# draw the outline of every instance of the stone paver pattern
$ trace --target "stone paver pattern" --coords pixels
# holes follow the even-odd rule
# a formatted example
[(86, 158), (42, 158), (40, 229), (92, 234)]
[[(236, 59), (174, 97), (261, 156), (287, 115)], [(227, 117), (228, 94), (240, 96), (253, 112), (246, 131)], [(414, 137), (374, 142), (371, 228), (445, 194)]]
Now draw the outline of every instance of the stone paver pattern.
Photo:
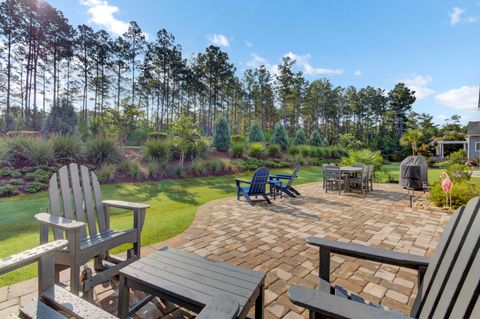
[[(271, 206), (262, 201), (252, 207), (245, 202), (230, 198), (212, 201), (200, 207), (190, 228), (180, 235), (167, 241), (149, 246), (144, 249), (145, 254), (164, 246), (169, 245), (213, 259), (256, 270), (266, 272), (265, 309), (265, 318), (294, 318), (309, 317), (305, 310), (294, 305), (289, 301), (286, 292), (290, 286), (297, 284), (313, 287), (317, 285), (319, 269), (319, 253), (317, 248), (308, 246), (305, 242), (307, 236), (316, 236), (344, 242), (349, 242), (401, 252), (428, 256), (432, 255), (441, 234), (451, 216), (441, 211), (429, 211), (410, 207), (407, 193), (394, 184), (374, 184), (374, 191), (364, 196), (354, 193), (338, 195), (334, 191), (325, 195), (320, 182), (298, 186), (302, 195), (296, 198), (285, 197), (275, 200)], [(371, 302), (379, 303), (388, 308), (400, 310), (408, 315), (417, 291), (417, 273), (413, 270), (362, 260), (340, 255), (333, 255), (331, 259), (331, 281)], [(35, 290), (35, 280), (0, 289), (0, 318), (5, 312), (17, 309), (20, 302), (31, 297)], [(188, 313), (157, 300), (155, 305), (150, 304), (143, 312), (142, 318), (169, 317), (191, 317)], [(114, 311), (116, 306), (116, 292), (101, 287), (96, 290), (96, 300), (105, 308)], [(29, 282), (33, 289), (25, 289)]]

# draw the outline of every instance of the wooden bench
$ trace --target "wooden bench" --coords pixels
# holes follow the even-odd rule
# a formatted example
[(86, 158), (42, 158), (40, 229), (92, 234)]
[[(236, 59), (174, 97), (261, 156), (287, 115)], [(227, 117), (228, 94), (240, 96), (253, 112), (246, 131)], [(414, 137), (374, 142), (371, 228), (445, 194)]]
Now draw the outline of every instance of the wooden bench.
[(434, 254), (431, 258), (395, 252), (354, 244), (350, 244), (313, 237), (307, 238), (307, 243), (319, 247), (320, 253), (319, 284), (316, 290), (300, 286), (293, 286), (288, 291), (289, 298), (295, 305), (307, 308), (310, 312), (310, 318), (324, 317), (333, 318), (409, 318), (398, 311), (387, 311), (378, 305), (372, 304), (338, 286), (330, 284), (330, 254), (334, 253), (417, 270), (418, 274), (419, 290), (410, 314), (410, 318), (480, 318), (480, 301), (479, 297), (480, 285), (480, 196), (470, 200), (465, 207), (460, 207), (451, 218), (447, 227), (443, 233)]

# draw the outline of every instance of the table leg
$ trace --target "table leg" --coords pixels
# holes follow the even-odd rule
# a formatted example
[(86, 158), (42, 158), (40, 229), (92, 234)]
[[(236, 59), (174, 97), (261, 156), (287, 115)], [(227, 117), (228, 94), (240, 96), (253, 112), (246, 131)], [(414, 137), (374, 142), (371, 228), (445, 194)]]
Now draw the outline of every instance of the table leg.
[(263, 319), (264, 317), (264, 283), (262, 283), (262, 284), (259, 288), (259, 294), (256, 300), (255, 305), (255, 319)]
[(119, 282), (119, 295), (118, 314), (119, 318), (122, 319), (127, 318), (129, 310), (129, 289), (127, 285), (127, 280), (124, 276), (120, 275)]

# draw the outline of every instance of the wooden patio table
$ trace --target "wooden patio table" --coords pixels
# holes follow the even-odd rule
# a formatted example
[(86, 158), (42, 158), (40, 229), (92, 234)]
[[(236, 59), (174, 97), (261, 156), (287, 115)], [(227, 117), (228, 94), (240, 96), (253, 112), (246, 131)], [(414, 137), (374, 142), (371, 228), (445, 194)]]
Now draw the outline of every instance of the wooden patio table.
[[(156, 296), (192, 311), (198, 313), (214, 298), (218, 295), (226, 294), (236, 299), (240, 307), (239, 309), (238, 318), (245, 318), (251, 308), (255, 305), (255, 318), (263, 318), (265, 273), (260, 272), (205, 258), (198, 255), (167, 247), (165, 247), (135, 262), (120, 270), (119, 317), (126, 318), (132, 315)], [(129, 303), (129, 288), (140, 290), (151, 295), (130, 308)]]
[(351, 175), (354, 175), (362, 172), (363, 168), (361, 167), (347, 166), (339, 167), (342, 174), (346, 177), (345, 186), (346, 184), (346, 190), (348, 187), (348, 191), (351, 191), (348, 179)]

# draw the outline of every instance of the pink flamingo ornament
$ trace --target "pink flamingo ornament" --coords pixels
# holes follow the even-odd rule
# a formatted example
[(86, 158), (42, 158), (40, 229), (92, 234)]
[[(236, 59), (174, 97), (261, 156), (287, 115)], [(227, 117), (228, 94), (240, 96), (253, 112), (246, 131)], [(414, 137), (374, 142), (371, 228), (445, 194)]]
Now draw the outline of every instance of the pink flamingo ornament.
[(449, 176), (446, 172), (443, 172), (441, 175), (441, 186), (446, 196), (446, 206), (449, 207), (451, 206), (451, 190), (453, 186), (453, 184)]

